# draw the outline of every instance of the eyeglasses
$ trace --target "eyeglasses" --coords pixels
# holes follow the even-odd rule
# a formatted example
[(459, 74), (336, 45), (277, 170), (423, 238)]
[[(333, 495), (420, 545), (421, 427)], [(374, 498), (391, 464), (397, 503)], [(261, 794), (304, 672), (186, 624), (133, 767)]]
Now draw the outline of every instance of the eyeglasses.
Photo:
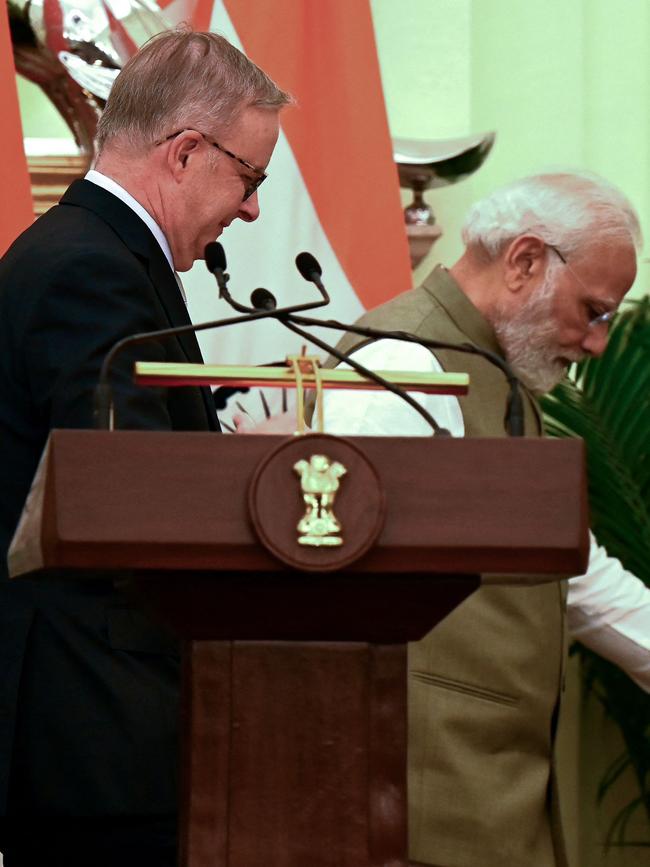
[[(599, 314), (592, 310), (593, 313), (588, 320), (588, 325), (591, 329), (602, 324), (610, 325), (616, 316), (618, 311), (616, 310), (609, 310)], [(570, 271), (576, 281), (587, 291), (589, 291), (582, 280), (577, 276), (565, 257), (556, 246), (547, 243), (546, 246), (554, 252), (560, 260)]]
[(155, 143), (156, 147), (176, 137), (186, 131), (198, 132), (206, 141), (218, 150), (256, 174), (256, 178), (250, 178), (245, 176), (241, 176), (245, 182), (244, 193), (242, 201), (245, 201), (252, 196), (267, 177), (266, 173), (257, 168), (247, 161), (222, 146), (201, 131), (190, 128), (188, 128), (174, 132), (164, 139)]

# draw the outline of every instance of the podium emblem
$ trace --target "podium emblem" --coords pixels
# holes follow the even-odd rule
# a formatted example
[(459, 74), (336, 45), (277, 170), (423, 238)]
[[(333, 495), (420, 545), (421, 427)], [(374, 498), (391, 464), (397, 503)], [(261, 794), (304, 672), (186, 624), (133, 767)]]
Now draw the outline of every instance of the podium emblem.
[(321, 454), (312, 454), (309, 460), (301, 459), (294, 464), (293, 469), (300, 479), (302, 495), (306, 509), (305, 513), (297, 525), (299, 545), (315, 547), (327, 546), (333, 547), (342, 545), (341, 525), (334, 513), (333, 508), (341, 477), (347, 473), (346, 467), (340, 462)]
[[(251, 524), (262, 545), (283, 563), (301, 571), (323, 573), (344, 569), (352, 565), (373, 547), (383, 529), (385, 513), (385, 495), (377, 469), (357, 443), (327, 434), (313, 433), (307, 435), (287, 438), (264, 455), (251, 478), (248, 491), (248, 505)], [(272, 442), (274, 438), (265, 435), (263, 441)]]

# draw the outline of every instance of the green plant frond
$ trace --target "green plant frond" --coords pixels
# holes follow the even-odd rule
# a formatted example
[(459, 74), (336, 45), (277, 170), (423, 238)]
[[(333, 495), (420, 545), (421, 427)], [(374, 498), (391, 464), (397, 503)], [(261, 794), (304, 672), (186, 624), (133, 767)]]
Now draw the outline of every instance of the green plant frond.
[(642, 410), (650, 392), (650, 353), (641, 351), (638, 347), (625, 346), (616, 357), (607, 354), (607, 364), (599, 363), (599, 369), (606, 367), (609, 373), (607, 378), (601, 377), (593, 379), (593, 387), (589, 393), (583, 392), (581, 396), (581, 402), (588, 407), (591, 415), (597, 415), (603, 428), (610, 431), (610, 435), (615, 439), (628, 426), (631, 416)]
[[(625, 451), (629, 448), (633, 448), (643, 441), (644, 435), (650, 436), (650, 405), (638, 404), (637, 412), (630, 412), (628, 421), (619, 438), (620, 447)], [(646, 447), (645, 456), (643, 452), (638, 456), (636, 465), (645, 482), (650, 481), (650, 447)], [(649, 376), (648, 388), (650, 389), (650, 378)]]
[[(643, 460), (640, 472), (633, 458), (648, 454), (650, 435), (650, 414), (645, 424), (645, 412), (637, 413), (638, 401), (650, 393), (650, 358), (643, 358), (644, 376), (634, 376), (640, 365), (636, 354), (631, 362), (625, 361), (624, 374), (616, 383), (611, 379), (613, 394), (597, 401), (585, 397), (577, 383), (564, 384), (544, 400), (548, 434), (558, 436), (581, 436), (587, 444), (590, 487), (590, 499), (596, 532), (601, 531), (601, 542), (611, 548), (614, 541), (612, 553), (620, 557), (628, 539), (632, 551), (639, 550), (632, 558), (636, 569), (641, 571), (640, 577), (650, 583), (649, 567), (644, 565), (650, 546), (650, 505), (645, 495), (650, 483), (647, 476), (650, 461)], [(624, 409), (622, 422), (612, 423), (620, 404)], [(599, 410), (599, 403), (607, 403), (608, 415)], [(631, 385), (627, 390), (619, 388), (621, 383)], [(610, 521), (601, 517), (608, 512), (612, 516)], [(621, 349), (621, 356), (627, 359), (626, 353)]]
[(545, 424), (547, 428), (553, 421), (560, 422), (571, 434), (569, 435), (583, 437), (584, 432), (593, 437), (601, 435), (600, 414), (594, 407), (584, 401), (576, 399), (575, 395), (567, 394), (566, 400), (553, 402), (552, 398), (544, 398), (542, 405), (547, 416)]
[(650, 337), (647, 332), (650, 327), (650, 306), (644, 298), (641, 302), (627, 302), (620, 314), (617, 322), (611, 330), (606, 354), (609, 361), (604, 366), (599, 359), (589, 359), (578, 366), (577, 379), (581, 381), (582, 389), (589, 400), (598, 401), (598, 395), (609, 391), (611, 381), (620, 374), (619, 357), (631, 344), (637, 352), (650, 352)]
[(609, 364), (604, 368), (599, 364), (597, 359), (590, 359), (585, 363), (582, 373), (582, 379), (581, 383), (583, 395), (589, 402), (598, 407), (604, 396), (616, 387), (620, 364), (620, 358), (623, 351), (624, 340), (623, 329), (619, 329), (609, 337), (608, 348)]
[[(612, 328), (607, 350), (601, 358), (591, 358), (577, 365), (568, 378), (542, 400), (546, 430), (552, 436), (583, 438), (586, 443), (592, 528), (600, 544), (650, 587), (650, 301), (649, 297), (628, 305)], [(598, 790), (598, 803), (616, 788), (625, 771), (632, 770), (638, 785), (638, 795), (617, 813), (609, 828), (606, 845), (624, 845), (630, 819), (642, 808), (650, 820), (650, 696), (642, 691), (619, 668), (579, 645), (576, 651), (582, 659), (585, 690), (597, 698), (607, 716), (620, 728), (626, 751), (606, 768)]]
[(608, 404), (602, 407), (603, 422), (605, 426), (609, 428), (613, 436), (617, 436), (629, 423), (632, 416), (643, 411), (650, 391), (650, 353), (630, 352), (622, 353), (618, 367), (616, 381), (612, 380), (609, 388), (604, 393), (604, 399)]
[[(650, 587), (650, 562), (647, 557), (650, 546), (650, 537), (648, 529), (644, 522), (643, 512), (632, 502), (627, 502), (619, 496), (609, 498), (604, 494), (590, 497), (592, 528), (597, 539), (608, 551), (611, 555), (619, 558), (623, 564), (646, 584)], [(605, 515), (604, 510), (618, 508), (618, 515)]]

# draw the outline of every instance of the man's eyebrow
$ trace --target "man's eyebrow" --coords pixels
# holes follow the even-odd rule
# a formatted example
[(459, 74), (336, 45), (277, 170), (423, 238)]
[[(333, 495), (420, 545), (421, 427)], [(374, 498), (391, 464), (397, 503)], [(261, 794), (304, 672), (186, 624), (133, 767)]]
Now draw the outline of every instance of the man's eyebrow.
[(620, 304), (614, 299), (610, 297), (609, 298), (605, 298), (590, 296), (586, 299), (591, 305), (604, 307), (608, 310), (617, 310)]

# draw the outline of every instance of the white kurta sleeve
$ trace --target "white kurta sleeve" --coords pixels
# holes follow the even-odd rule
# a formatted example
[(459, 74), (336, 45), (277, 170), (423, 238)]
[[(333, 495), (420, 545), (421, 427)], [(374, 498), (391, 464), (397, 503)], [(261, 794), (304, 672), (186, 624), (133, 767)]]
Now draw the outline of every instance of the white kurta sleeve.
[[(391, 393), (372, 391), (329, 390), (324, 393), (325, 429), (328, 433), (343, 435), (390, 436), (429, 436), (433, 433), (429, 424), (411, 407), (404, 401)], [(443, 372), (437, 360), (429, 350), (417, 344), (390, 339), (383, 339), (365, 346), (354, 353), (354, 358), (371, 370), (399, 370), (419, 372)], [(418, 392), (408, 393), (429, 412), (440, 426), (447, 429), (454, 436), (464, 436), (464, 425), (459, 403), (455, 396), (425, 394)]]
[(568, 620), (572, 636), (600, 655), (618, 665), (645, 691), (650, 692), (650, 589), (638, 578), (624, 568), (618, 559), (609, 556), (591, 535), (590, 557), (587, 571), (584, 575), (569, 579)]

